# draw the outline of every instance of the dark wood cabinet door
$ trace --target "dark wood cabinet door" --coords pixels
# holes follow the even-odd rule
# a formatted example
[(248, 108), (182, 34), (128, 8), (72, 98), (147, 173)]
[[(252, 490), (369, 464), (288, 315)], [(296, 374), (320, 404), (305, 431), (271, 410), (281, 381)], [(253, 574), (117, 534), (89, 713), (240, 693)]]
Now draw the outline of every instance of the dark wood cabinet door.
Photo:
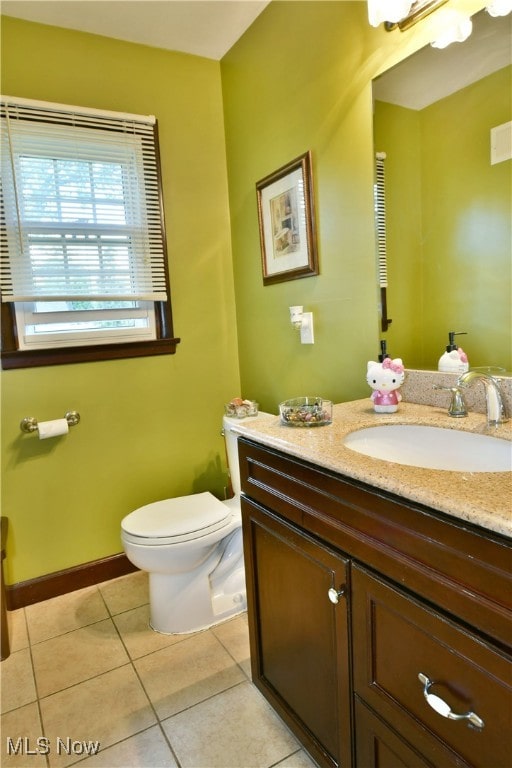
[(242, 502), (252, 668), (253, 681), (287, 723), (320, 765), (348, 767), (351, 763), (351, 726), (350, 707), (347, 598), (348, 588), (348, 561), (303, 532), (244, 497)]

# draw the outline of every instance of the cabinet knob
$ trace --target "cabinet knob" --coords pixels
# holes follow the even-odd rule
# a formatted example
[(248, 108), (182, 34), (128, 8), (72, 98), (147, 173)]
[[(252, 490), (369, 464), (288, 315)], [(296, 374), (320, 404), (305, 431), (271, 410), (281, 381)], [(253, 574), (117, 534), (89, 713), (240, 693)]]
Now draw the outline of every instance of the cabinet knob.
[(339, 598), (343, 596), (345, 593), (345, 588), (344, 586), (337, 590), (334, 588), (330, 588), (328, 591), (328, 595), (329, 599), (333, 604), (337, 604), (339, 602)]
[(457, 714), (453, 712), (447, 702), (446, 702), (438, 696), (429, 692), (434, 683), (427, 676), (420, 672), (418, 678), (424, 687), (423, 693), (426, 701), (431, 708), (443, 717), (454, 720), (467, 720), (470, 724), (479, 729), (484, 728), (484, 721), (475, 713), (471, 711), (461, 714)]

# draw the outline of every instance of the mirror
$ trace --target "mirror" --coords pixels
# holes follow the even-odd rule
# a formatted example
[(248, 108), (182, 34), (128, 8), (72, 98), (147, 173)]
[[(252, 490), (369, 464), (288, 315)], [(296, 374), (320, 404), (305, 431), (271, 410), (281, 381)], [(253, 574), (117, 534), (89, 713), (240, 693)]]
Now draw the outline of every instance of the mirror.
[(492, 132), (493, 142), (498, 144), (491, 159), (491, 130), (511, 121), (511, 85), (512, 15), (493, 19), (485, 10), (473, 16), (473, 31), (469, 39), (440, 50), (427, 46), (373, 81), (375, 152), (385, 153), (387, 268), (387, 311), (392, 323), (382, 337), (392, 357), (402, 357), (407, 368), (435, 369), (448, 343), (448, 331), (468, 333), (454, 339), (467, 353), (470, 366), (498, 366), (510, 372), (512, 365), (511, 275), (512, 271), (512, 167), (509, 125)]

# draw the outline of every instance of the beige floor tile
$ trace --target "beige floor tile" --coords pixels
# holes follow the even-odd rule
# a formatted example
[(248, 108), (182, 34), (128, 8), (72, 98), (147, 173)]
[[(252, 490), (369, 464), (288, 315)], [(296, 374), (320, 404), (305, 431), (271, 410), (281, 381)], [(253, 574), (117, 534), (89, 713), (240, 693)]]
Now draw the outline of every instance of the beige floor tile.
[(39, 696), (43, 697), (127, 663), (129, 659), (111, 619), (105, 620), (51, 639), (33, 646), (32, 651), (35, 677)]
[(9, 636), (10, 647), (11, 653), (28, 647), (29, 643), (25, 613), (25, 609), (22, 608), (17, 610), (7, 612), (7, 620)]
[(108, 618), (109, 615), (101, 595), (96, 587), (88, 587), (26, 607), (26, 613), (30, 642), (35, 644), (102, 620)]
[(36, 700), (36, 691), (29, 648), (26, 648), (10, 654), (8, 658), (1, 662), (1, 711), (4, 713), (27, 704)]
[[(163, 726), (183, 768), (266, 768), (300, 749), (297, 741), (250, 682), (245, 682), (164, 721)], [(247, 725), (241, 728), (241, 716)]]
[(33, 702), (2, 716), (1, 721), (1, 732), (0, 765), (4, 768), (43, 768), (46, 764), (46, 759), (44, 755), (46, 748), (46, 741), (37, 742), (43, 735), (37, 702)]
[(176, 768), (177, 764), (173, 756), (170, 748), (159, 726), (155, 726), (104, 750), (100, 750), (98, 754), (79, 763), (81, 768)]
[(149, 602), (148, 573), (139, 571), (98, 585), (109, 610), (112, 615), (138, 607)]
[(250, 664), (249, 634), (248, 625), (247, 614), (245, 613), (230, 620), (218, 625), (211, 630), (237, 662), (243, 669), (245, 673), (250, 679), (251, 675)]
[(49, 757), (50, 768), (66, 766), (77, 760), (77, 756), (68, 755), (62, 750), (56, 748), (59, 738), (64, 741), (68, 738), (77, 742), (98, 742), (102, 750), (148, 728), (156, 723), (156, 718), (131, 664), (127, 665), (42, 699), (40, 702), (43, 725), (45, 732), (54, 748)]
[(220, 643), (211, 632), (204, 632), (189, 637), (181, 642), (142, 658), (134, 662), (145, 689), (160, 718), (165, 718), (236, 684), (245, 679), (243, 673)]
[(312, 760), (303, 750), (300, 750), (277, 764), (276, 764), (275, 768), (317, 768), (317, 763)]
[(113, 616), (113, 620), (119, 632), (131, 658), (135, 659), (186, 639), (189, 635), (169, 635), (156, 632), (149, 627), (149, 603), (135, 609)]
[[(314, 764), (246, 676), (250, 676), (248, 624), (245, 613), (204, 632), (177, 636), (158, 634), (149, 628), (147, 573), (139, 572), (9, 613), (11, 653), (0, 667), (2, 683), (2, 736), (0, 740), (0, 765), (10, 768), (63, 768), (76, 764), (88, 768), (212, 768), (316, 768)], [(154, 712), (164, 721), (164, 735)], [(89, 756), (96, 741), (98, 752)]]
[(248, 680), (252, 680), (251, 661), (249, 657), (247, 660), (241, 662), (240, 665), (246, 676)]

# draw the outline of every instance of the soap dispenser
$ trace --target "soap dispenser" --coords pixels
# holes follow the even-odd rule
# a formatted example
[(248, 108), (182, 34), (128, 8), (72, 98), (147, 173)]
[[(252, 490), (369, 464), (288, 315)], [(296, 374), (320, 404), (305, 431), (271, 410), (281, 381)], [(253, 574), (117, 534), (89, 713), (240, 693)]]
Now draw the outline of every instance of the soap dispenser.
[(387, 344), (386, 340), (382, 339), (380, 342), (381, 352), (378, 357), (378, 361), (382, 363), (386, 358), (390, 358), (390, 356), (387, 351)]
[(449, 343), (446, 347), (446, 350), (440, 358), (438, 365), (439, 372), (456, 373), (460, 374), (468, 371), (469, 367), (468, 359), (466, 354), (462, 348), (457, 346), (454, 342), (455, 335), (466, 335), (466, 332), (459, 332), (449, 331)]

